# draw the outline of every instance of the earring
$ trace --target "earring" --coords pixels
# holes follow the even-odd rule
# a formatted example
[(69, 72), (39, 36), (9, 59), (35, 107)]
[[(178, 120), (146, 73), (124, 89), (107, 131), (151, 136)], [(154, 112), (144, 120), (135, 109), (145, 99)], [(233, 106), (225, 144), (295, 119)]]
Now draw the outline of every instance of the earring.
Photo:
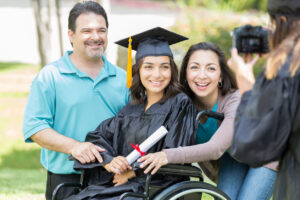
[(221, 88), (222, 88), (223, 85), (221, 80), (219, 83), (218, 81), (218, 87)]

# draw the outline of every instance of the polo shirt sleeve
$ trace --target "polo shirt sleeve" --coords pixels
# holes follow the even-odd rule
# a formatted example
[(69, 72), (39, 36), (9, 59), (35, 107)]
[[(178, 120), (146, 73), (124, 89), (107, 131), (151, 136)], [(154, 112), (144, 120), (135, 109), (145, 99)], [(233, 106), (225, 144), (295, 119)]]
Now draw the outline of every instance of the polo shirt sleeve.
[(125, 105), (131, 100), (130, 91), (126, 86), (125, 88), (125, 96), (124, 94), (125, 98)]
[(47, 128), (52, 128), (53, 124), (55, 109), (55, 87), (53, 79), (52, 73), (46, 69), (42, 69), (33, 82), (31, 88), (26, 107), (23, 123), (23, 130), (24, 138), (25, 142), (34, 142), (30, 138), (31, 136), (40, 131)]

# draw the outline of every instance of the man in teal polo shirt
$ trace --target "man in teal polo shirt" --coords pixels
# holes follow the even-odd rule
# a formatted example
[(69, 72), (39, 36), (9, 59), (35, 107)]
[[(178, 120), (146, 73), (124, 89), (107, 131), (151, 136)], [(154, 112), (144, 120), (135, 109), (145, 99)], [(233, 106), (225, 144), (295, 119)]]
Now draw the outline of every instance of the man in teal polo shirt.
[[(107, 44), (107, 33), (108, 23), (105, 11), (98, 3), (92, 2), (85, 2), (83, 3), (77, 3), (70, 12), (69, 17), (69, 25), (68, 35), (74, 50), (66, 53), (63, 57), (56, 61), (45, 66), (33, 81), (24, 117), (23, 128), (24, 137), (26, 142), (36, 142), (42, 147), (41, 158), (41, 163), (48, 172), (47, 178), (46, 195), (46, 199), (51, 199), (54, 188), (59, 184), (63, 182), (79, 182), (80, 176), (73, 168), (73, 161), (67, 160), (70, 154), (82, 163), (88, 163), (98, 161), (103, 162), (99, 152), (106, 151), (90, 143), (84, 142), (86, 134), (96, 128), (100, 122), (117, 114), (128, 101), (128, 90), (126, 87), (126, 72), (108, 62), (103, 54)], [(72, 187), (62, 192), (60, 198), (68, 197), (73, 191)]]

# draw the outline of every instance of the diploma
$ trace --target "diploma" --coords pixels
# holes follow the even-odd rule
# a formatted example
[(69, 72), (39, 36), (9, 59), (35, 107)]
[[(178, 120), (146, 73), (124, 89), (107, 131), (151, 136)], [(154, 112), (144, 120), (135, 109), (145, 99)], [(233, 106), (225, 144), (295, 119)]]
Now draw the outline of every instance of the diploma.
[[(143, 142), (139, 145), (141, 151), (144, 152), (148, 151), (153, 145), (154, 145), (163, 137), (168, 133), (168, 130), (163, 126), (162, 126), (159, 128), (150, 136)], [(134, 162), (140, 157), (141, 157), (141, 153), (136, 150), (133, 150), (126, 158), (130, 165)]]

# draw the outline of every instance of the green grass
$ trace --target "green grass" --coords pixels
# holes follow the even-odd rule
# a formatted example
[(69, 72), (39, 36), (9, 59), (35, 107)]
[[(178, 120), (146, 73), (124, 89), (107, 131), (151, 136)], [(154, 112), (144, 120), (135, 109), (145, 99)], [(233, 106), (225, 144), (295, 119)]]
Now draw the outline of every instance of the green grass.
[(1, 145), (6, 151), (5, 150), (1, 150), (0, 155), (0, 169), (4, 168), (15, 169), (38, 169), (38, 170), (42, 168), (40, 162), (39, 164), (40, 152), (40, 148), (35, 144), (21, 144), (24, 143), (22, 140), (16, 140), (13, 145), (11, 142), (5, 142), (6, 144)]
[(36, 144), (25, 144), (22, 139), (13, 139), (3, 136), (5, 137), (1, 137), (0, 144), (1, 148), (0, 149), (0, 199), (42, 199), (45, 191), (46, 175), (46, 171), (42, 167), (39, 161), (40, 149)]
[(37, 65), (29, 64), (17, 62), (0, 62), (0, 73), (6, 72), (9, 71), (17, 70), (21, 70), (32, 67), (40, 67)]
[(0, 170), (0, 194), (4, 195), (4, 194), (9, 196), (10, 195), (23, 194), (21, 195), (28, 194), (44, 194), (45, 189), (46, 177), (46, 171), (42, 169), (13, 169), (5, 168)]
[[(23, 137), (21, 131), (24, 102), (29, 93), (28, 91), (20, 92), (4, 92), (0, 92), (0, 99), (2, 103), (0, 105), (0, 200), (35, 200), (35, 199), (39, 200), (44, 199), (46, 176), (46, 172), (41, 165), (39, 160), (40, 158), (40, 147), (35, 144), (27, 144), (23, 141)], [(0, 74), (4, 77), (6, 72), (13, 73), (22, 73), (29, 70), (34, 73), (38, 70), (39, 66), (30, 64), (19, 63), (15, 62), (5, 63), (1, 62), (0, 65)]]
[(0, 98), (19, 98), (28, 97), (29, 93), (30, 92), (0, 92)]
[(5, 136), (1, 136), (0, 145), (1, 146), (0, 151), (0, 200), (9, 199), (44, 199), (45, 186), (46, 180), (46, 171), (42, 167), (39, 161), (40, 153), (40, 148), (35, 144), (25, 144), (22, 139), (13, 139)]

